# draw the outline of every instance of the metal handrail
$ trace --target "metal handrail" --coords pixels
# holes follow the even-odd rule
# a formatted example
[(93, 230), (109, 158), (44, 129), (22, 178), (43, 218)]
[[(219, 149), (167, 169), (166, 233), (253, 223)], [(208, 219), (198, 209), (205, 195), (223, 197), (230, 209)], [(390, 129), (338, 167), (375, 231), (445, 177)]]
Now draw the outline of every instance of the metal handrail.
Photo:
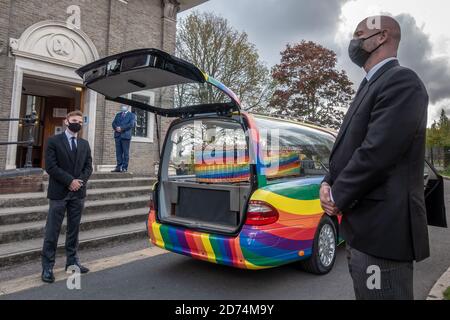
[(16, 141), (12, 142), (8, 141), (9, 142), (0, 141), (0, 145), (12, 145), (14, 144), (19, 145), (26, 144), (27, 146), (26, 160), (25, 164), (25, 168), (32, 168), (32, 151), (34, 143), (34, 130), (37, 118), (36, 111), (32, 111), (32, 113), (24, 117), (26, 118), (0, 118), (0, 121), (6, 121), (10, 122), (15, 121), (22, 122), (24, 123), (24, 127), (28, 129), (28, 140), (24, 141)]
[(0, 118), (0, 121), (23, 121), (27, 120), (27, 118)]

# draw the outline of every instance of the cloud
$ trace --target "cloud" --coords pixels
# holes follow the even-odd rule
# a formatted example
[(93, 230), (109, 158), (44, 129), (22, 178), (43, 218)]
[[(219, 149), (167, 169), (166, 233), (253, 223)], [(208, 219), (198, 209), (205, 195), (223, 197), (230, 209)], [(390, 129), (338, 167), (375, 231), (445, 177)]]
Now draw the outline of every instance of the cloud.
[[(333, 48), (335, 35), (340, 19), (342, 5), (351, 0), (329, 0), (325, 1), (309, 0), (266, 0), (262, 1), (252, 0), (238, 0), (220, 1), (212, 0), (197, 8), (202, 11), (211, 11), (228, 19), (233, 27), (240, 31), (244, 31), (248, 33), (250, 41), (256, 44), (262, 58), (271, 66), (280, 61), (280, 53), (285, 47), (288, 42), (293, 43), (299, 42), (303, 39), (316, 41), (325, 46)], [(190, 11), (186, 11), (181, 17)]]
[(429, 107), (428, 114), (428, 125), (431, 126), (431, 125), (434, 121), (439, 119), (441, 114), (441, 110), (444, 109), (446, 112), (447, 117), (450, 117), (450, 98), (446, 99), (443, 99), (438, 103)]
[(450, 98), (450, 66), (448, 62), (448, 57), (435, 57), (432, 43), (429, 36), (424, 32), (422, 28), (418, 26), (414, 17), (408, 14), (400, 14), (395, 17), (402, 27), (402, 39), (399, 50), (399, 59), (402, 65), (409, 67), (418, 73), (427, 87), (431, 103), (435, 104), (444, 100)]
[[(229, 20), (231, 25), (238, 30), (247, 32), (250, 40), (258, 49), (261, 57), (270, 67), (280, 62), (280, 53), (285, 47), (287, 43), (298, 43), (303, 39), (313, 41), (335, 51), (338, 56), (339, 68), (345, 69), (356, 90), (365, 74), (363, 70), (352, 63), (348, 57), (347, 49), (355, 26), (349, 25), (349, 21), (357, 20), (375, 14), (381, 14), (386, 6), (381, 3), (377, 13), (368, 14), (371, 10), (366, 11), (361, 3), (354, 12), (345, 9), (354, 4), (359, 4), (360, 1), (348, 0), (330, 0), (324, 1), (306, 0), (211, 0), (194, 9), (201, 11), (212, 12), (222, 16)], [(448, 52), (449, 37), (445, 35), (437, 39), (432, 39), (417, 22), (411, 14), (404, 13), (402, 5), (393, 11), (400, 14), (395, 16), (401, 25), (403, 36), (399, 52), (399, 59), (401, 64), (410, 68), (417, 72), (427, 87), (430, 98), (430, 108), (429, 115), (430, 121), (439, 115), (441, 108), (447, 109), (450, 115), (450, 70)], [(191, 12), (189, 10), (180, 14), (181, 18)]]
[[(446, 56), (435, 56), (438, 52), (442, 54), (442, 49), (434, 47), (430, 37), (423, 29), (423, 26), (419, 27), (414, 17), (408, 14), (404, 13), (393, 17), (400, 23), (402, 30), (402, 38), (399, 50), (399, 60), (402, 65), (410, 68), (418, 74), (426, 86), (430, 99), (430, 110), (429, 115), (430, 119), (436, 118), (439, 114), (441, 109), (443, 108), (450, 112), (450, 67), (448, 53), (445, 52)], [(354, 83), (354, 87), (357, 88), (359, 83), (365, 75), (364, 71), (352, 63), (348, 57), (347, 52), (348, 41), (351, 37), (350, 33), (341, 35), (337, 40), (338, 54), (338, 59), (342, 68), (347, 71), (349, 77)], [(384, 12), (383, 14), (392, 16), (391, 14)]]

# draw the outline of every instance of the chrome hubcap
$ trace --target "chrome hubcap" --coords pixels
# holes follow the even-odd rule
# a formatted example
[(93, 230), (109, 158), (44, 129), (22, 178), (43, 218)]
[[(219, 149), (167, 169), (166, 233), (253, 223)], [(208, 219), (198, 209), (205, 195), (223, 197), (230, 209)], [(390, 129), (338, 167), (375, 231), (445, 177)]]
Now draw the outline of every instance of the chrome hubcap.
[(332, 228), (329, 224), (324, 224), (320, 230), (318, 246), (319, 250), (319, 256), (321, 264), (325, 267), (329, 267), (333, 261), (335, 253), (335, 236), (334, 232)]

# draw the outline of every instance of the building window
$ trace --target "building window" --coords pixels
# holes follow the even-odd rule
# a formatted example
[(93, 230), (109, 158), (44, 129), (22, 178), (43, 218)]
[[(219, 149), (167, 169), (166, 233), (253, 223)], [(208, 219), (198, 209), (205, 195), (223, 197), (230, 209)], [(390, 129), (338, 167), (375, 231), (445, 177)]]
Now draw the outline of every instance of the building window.
[[(149, 117), (148, 112), (144, 111), (144, 110), (132, 107), (132, 111), (135, 115), (136, 119), (136, 124), (134, 128), (133, 129), (133, 136), (138, 137), (147, 137), (148, 135), (148, 123)], [(149, 104), (149, 102), (150, 98), (145, 96), (137, 95), (132, 95), (132, 100), (139, 101), (139, 102)]]
[[(131, 110), (134, 114), (136, 118), (136, 125), (134, 128), (132, 133), (133, 137), (133, 141), (142, 142), (153, 142), (153, 134), (154, 118), (154, 114), (144, 111), (144, 110), (132, 107)], [(143, 91), (138, 93), (134, 93), (130, 95), (130, 99), (143, 103), (153, 105), (154, 103), (154, 93), (149, 91)]]

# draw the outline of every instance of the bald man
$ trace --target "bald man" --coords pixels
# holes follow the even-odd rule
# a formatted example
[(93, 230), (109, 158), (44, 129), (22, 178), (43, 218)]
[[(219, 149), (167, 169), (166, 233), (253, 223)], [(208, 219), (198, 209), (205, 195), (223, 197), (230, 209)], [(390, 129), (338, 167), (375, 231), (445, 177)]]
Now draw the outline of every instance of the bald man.
[(420, 261), (429, 257), (429, 246), (423, 182), (428, 97), (425, 87), (415, 72), (400, 65), (397, 56), (401, 35), (400, 25), (393, 18), (385, 16), (366, 18), (357, 27), (349, 46), (350, 59), (365, 70), (366, 74), (345, 117), (330, 157), (330, 171), (322, 183), (320, 193), (321, 205), (329, 216), (342, 215), (341, 232), (347, 244), (348, 265), (357, 299), (413, 299), (413, 261)]

